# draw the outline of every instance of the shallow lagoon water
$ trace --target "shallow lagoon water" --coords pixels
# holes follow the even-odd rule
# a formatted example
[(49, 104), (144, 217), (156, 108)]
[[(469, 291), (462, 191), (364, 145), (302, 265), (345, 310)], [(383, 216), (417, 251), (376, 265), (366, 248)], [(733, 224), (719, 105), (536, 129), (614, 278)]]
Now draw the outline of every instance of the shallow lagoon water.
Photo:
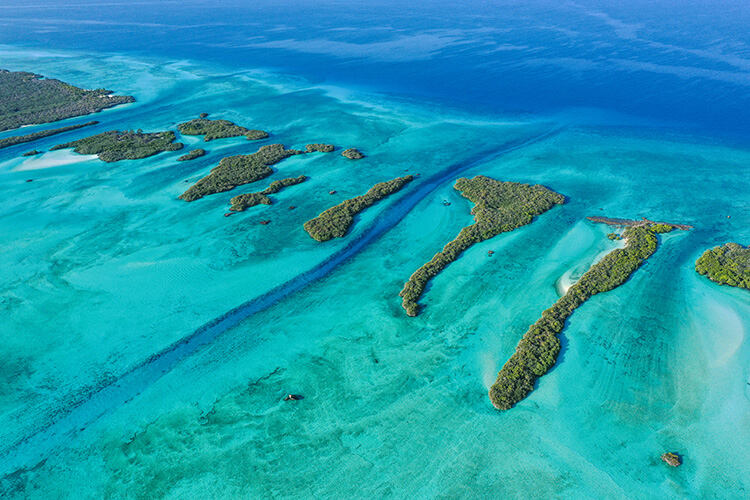
[[(25, 145), (0, 151), (0, 281), (3, 313), (0, 382), (1, 453), (23, 467), (2, 471), (2, 492), (17, 497), (187, 497), (348, 496), (451, 497), (516, 496), (633, 497), (742, 497), (750, 470), (741, 445), (750, 441), (747, 328), (750, 306), (747, 292), (713, 285), (691, 269), (701, 250), (728, 240), (748, 241), (749, 152), (692, 138), (659, 136), (616, 127), (566, 123), (560, 117), (478, 116), (457, 110), (344, 90), (318, 89), (306, 82), (258, 72), (233, 72), (188, 60), (172, 65), (153, 60), (5, 49), (4, 63), (92, 86), (103, 80), (116, 91), (138, 95), (138, 103), (96, 115), (102, 124), (66, 136), (65, 141), (113, 128), (164, 130), (203, 111), (273, 133), (270, 139), (255, 143), (238, 138), (206, 142), (207, 156), (188, 162), (175, 162), (181, 151), (113, 165), (61, 152), (20, 160)], [(251, 316), (142, 385), (127, 388), (132, 399), (82, 421), (82, 427), (57, 437), (48, 428), (76, 406), (86, 409), (91, 394), (215, 318), (322, 263), (392, 213), (432, 175), (447, 168), (508, 180), (543, 184), (568, 196), (568, 201), (524, 227), (474, 246), (433, 281), (422, 299), (423, 315), (406, 318), (397, 295), (407, 277), (471, 221), (470, 204), (452, 189), (454, 177), (427, 193), (390, 228), (334, 269), (278, 303)], [(607, 228), (584, 222), (585, 215), (663, 219), (697, 226), (694, 231), (665, 235), (658, 251), (624, 286), (589, 301), (568, 321), (559, 362), (528, 398), (508, 413), (494, 412), (486, 397), (487, 387), (526, 329), (558, 298), (557, 282), (617, 245), (606, 238)], [(175, 198), (226, 155), (251, 152), (264, 143), (281, 142), (292, 148), (319, 141), (362, 148), (368, 158), (353, 163), (334, 153), (291, 158), (275, 165), (273, 177), (189, 204)], [(345, 239), (318, 244), (302, 230), (301, 223), (333, 204), (406, 172), (422, 174), (410, 187), (362, 214)], [(273, 195), (274, 203), (224, 219), (231, 195), (261, 189), (274, 179), (302, 174), (311, 180)], [(671, 470), (658, 457), (669, 448), (685, 453), (685, 466)], [(45, 445), (35, 450), (18, 442), (33, 434)], [(285, 403), (280, 400), (289, 391), (306, 395), (303, 401)], [(192, 137), (179, 139), (192, 148), (201, 142)], [(24, 169), (38, 160), (45, 168)], [(47, 138), (44, 147), (64, 141)]]

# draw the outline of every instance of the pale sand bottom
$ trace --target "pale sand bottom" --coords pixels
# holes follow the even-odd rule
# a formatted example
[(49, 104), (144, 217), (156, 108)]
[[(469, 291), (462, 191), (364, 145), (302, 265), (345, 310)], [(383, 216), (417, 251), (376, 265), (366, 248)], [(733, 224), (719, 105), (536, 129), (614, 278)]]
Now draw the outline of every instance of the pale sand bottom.
[[(744, 394), (748, 349), (736, 324), (747, 324), (750, 308), (745, 297), (706, 287), (719, 308), (707, 306), (691, 292), (704, 282), (691, 268), (695, 258), (718, 238), (748, 239), (747, 218), (739, 214), (708, 232), (707, 214), (731, 212), (726, 185), (747, 189), (745, 152), (708, 146), (596, 134), (570, 129), (553, 139), (460, 174), (545, 184), (570, 199), (523, 228), (474, 246), (435, 279), (423, 297), (424, 314), (406, 319), (397, 294), (407, 277), (471, 221), (470, 204), (452, 189), (452, 180), (408, 213), (398, 225), (329, 275), (224, 334), (154, 382), (137, 388), (140, 394), (73, 435), (42, 462), (31, 460), (8, 480), (14, 496), (31, 498), (84, 497), (197, 497), (345, 496), (480, 497), (484, 495), (586, 498), (721, 497), (747, 489), (750, 465), (738, 446), (748, 441), (748, 403)], [(231, 77), (186, 83), (167, 74), (142, 83), (180, 81), (181, 89), (144, 88), (162, 96), (159, 106), (111, 126), (158, 130), (183, 118), (179, 95), (190, 95), (192, 110), (232, 109), (278, 134), (278, 143), (304, 144), (312, 138), (361, 147), (369, 158), (355, 168), (337, 154), (284, 160), (273, 178), (308, 174), (310, 181), (275, 195), (274, 204), (223, 219), (230, 191), (188, 204), (177, 200), (187, 180), (206, 175), (210, 162), (178, 164), (170, 154), (109, 167), (103, 163), (56, 169), (54, 182), (0, 182), (0, 288), (4, 289), (0, 378), (0, 447), (43, 427), (47, 417), (98, 382), (117, 375), (234, 306), (306, 270), (355, 237), (389, 202), (375, 206), (359, 216), (349, 237), (318, 246), (303, 230), (300, 223), (344, 198), (359, 195), (373, 184), (418, 168), (424, 175), (511, 139), (515, 127), (443, 123), (443, 117), (379, 111), (378, 119), (316, 93), (275, 94)], [(650, 217), (696, 224), (696, 231), (663, 237), (660, 249), (622, 287), (594, 297), (573, 314), (562, 335), (563, 349), (557, 364), (528, 398), (508, 413), (495, 412), (487, 401), (486, 384), (513, 352), (521, 335), (557, 297), (554, 281), (571, 269), (587, 270), (597, 254), (613, 249), (604, 229), (580, 221), (600, 206), (607, 216)], [(658, 459), (666, 449), (685, 453), (685, 466), (670, 470)], [(85, 158), (65, 150), (23, 161), (41, 167), (47, 158)], [(78, 59), (38, 70), (66, 78), (66, 68), (87, 61)], [(725, 309), (737, 312), (732, 321), (716, 321)], [(280, 401), (289, 392), (304, 394), (303, 401)], [(112, 67), (98, 59), (89, 62), (96, 71)], [(535, 135), (536, 127), (519, 127), (522, 135)], [(111, 71), (125, 80), (137, 71)], [(686, 319), (686, 310), (712, 312)], [(241, 154), (257, 145), (241, 143), (236, 150)]]
[(45, 169), (80, 163), (90, 162), (94, 160), (98, 160), (97, 155), (83, 155), (76, 153), (71, 150), (60, 150), (56, 151), (52, 151), (38, 155), (32, 156), (13, 169), (15, 171), (29, 171)]

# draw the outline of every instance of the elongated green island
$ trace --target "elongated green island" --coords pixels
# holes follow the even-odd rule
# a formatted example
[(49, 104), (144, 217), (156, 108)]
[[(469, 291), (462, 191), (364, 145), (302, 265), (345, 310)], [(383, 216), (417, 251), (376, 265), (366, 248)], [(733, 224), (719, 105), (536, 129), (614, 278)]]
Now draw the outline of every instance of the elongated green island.
[(86, 123), (46, 130), (41, 131), (19, 136), (13, 136), (2, 139), (0, 139), (0, 149), (23, 143), (32, 142), (32, 141), (85, 127), (94, 125), (100, 123), (97, 121), (91, 121)]
[(315, 218), (308, 221), (304, 224), (304, 228), (312, 238), (320, 242), (324, 242), (333, 238), (345, 236), (354, 221), (354, 216), (383, 198), (402, 189), (405, 185), (413, 180), (413, 176), (409, 175), (376, 184), (364, 194), (347, 200), (324, 211)]
[(248, 155), (238, 155), (223, 158), (217, 167), (214, 167), (208, 175), (202, 178), (178, 197), (188, 202), (196, 200), (208, 195), (230, 190), (238, 186), (256, 181), (268, 177), (274, 171), (269, 167), (291, 156), (305, 153), (301, 150), (286, 149), (281, 143), (263, 146), (255, 153)]
[(267, 195), (276, 193), (289, 186), (299, 184), (308, 179), (304, 174), (295, 178), (286, 178), (274, 181), (263, 191), (243, 194), (231, 198), (230, 203), (231, 203), (230, 210), (238, 212), (259, 204), (271, 205), (273, 200)]
[(186, 135), (203, 135), (206, 142), (215, 139), (244, 136), (249, 140), (258, 140), (266, 138), (270, 135), (266, 132), (261, 130), (254, 130), (239, 126), (227, 120), (214, 120), (203, 117), (178, 124), (178, 129), (181, 134)]
[(335, 151), (335, 146), (331, 144), (317, 143), (311, 144), (306, 144), (306, 152), (322, 152), (327, 153)]
[(750, 247), (731, 242), (705, 251), (695, 263), (695, 268), (698, 273), (705, 275), (711, 280), (717, 283), (741, 288), (750, 289)]
[(403, 298), (402, 305), (408, 316), (416, 316), (419, 311), (418, 300), (424, 291), (429, 281), (459, 257), (461, 253), (473, 245), (503, 233), (531, 223), (535, 217), (545, 212), (557, 204), (563, 204), (565, 200), (564, 196), (540, 185), (531, 185), (512, 182), (502, 182), (480, 175), (471, 179), (459, 178), (453, 187), (475, 204), (471, 212), (474, 217), (475, 223), (462, 229), (457, 237), (449, 243), (429, 261), (411, 275), (399, 295)]
[(115, 131), (106, 132), (78, 140), (54, 146), (51, 150), (57, 150), (67, 148), (74, 148), (75, 153), (84, 154), (96, 154), (102, 160), (106, 162), (114, 162), (127, 159), (139, 159), (151, 156), (161, 152), (178, 150), (183, 147), (183, 143), (174, 143), (176, 137), (174, 132), (169, 131), (150, 133), (145, 133), (141, 131)]
[(199, 148), (199, 149), (192, 150), (185, 154), (177, 158), (177, 161), (189, 161), (196, 158), (203, 156), (207, 153), (204, 149)]
[(507, 410), (523, 399), (533, 390), (536, 380), (543, 375), (555, 364), (560, 348), (560, 342), (557, 336), (564, 328), (566, 321), (578, 307), (595, 294), (609, 291), (624, 283), (657, 249), (657, 234), (673, 229), (668, 225), (641, 224), (636, 226), (627, 227), (621, 236), (626, 242), (625, 247), (611, 251), (595, 264), (550, 308), (544, 311), (540, 319), (530, 327), (520, 341), (515, 352), (503, 366), (489, 392), (489, 398), (494, 407), (500, 410)]
[(88, 90), (82, 89), (56, 79), (49, 79), (33, 73), (0, 70), (0, 131), (13, 129), (25, 125), (45, 123), (93, 113), (118, 105), (135, 101), (134, 97), (113, 95), (112, 91), (103, 89)]

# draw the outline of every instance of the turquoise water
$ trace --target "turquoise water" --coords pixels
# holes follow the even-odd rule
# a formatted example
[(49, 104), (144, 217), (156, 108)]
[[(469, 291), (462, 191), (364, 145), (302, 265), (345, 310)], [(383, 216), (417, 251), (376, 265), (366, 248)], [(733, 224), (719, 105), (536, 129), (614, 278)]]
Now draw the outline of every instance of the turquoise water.
[[(206, 157), (177, 163), (178, 152), (110, 164), (62, 150), (22, 159), (28, 145), (0, 150), (0, 308), (0, 451), (3, 494), (18, 497), (405, 497), (740, 498), (747, 495), (750, 461), (743, 452), (750, 439), (748, 292), (717, 286), (693, 272), (693, 262), (705, 248), (728, 241), (750, 241), (748, 151), (703, 138), (632, 127), (632, 119), (602, 111), (585, 115), (478, 114), (437, 104), (312, 83), (270, 72), (238, 70), (196, 61), (6, 48), (0, 50), (4, 66), (47, 74), (90, 88), (102, 85), (137, 97), (138, 102), (98, 114), (101, 125), (66, 135), (65, 141), (113, 128), (164, 130), (204, 112), (273, 134), (269, 140), (296, 148), (315, 141), (360, 148), (368, 158), (354, 163), (332, 153), (284, 159), (267, 180), (188, 204), (175, 198), (226, 155), (253, 152), (258, 145), (239, 138), (208, 142)], [(585, 215), (650, 218), (695, 225), (695, 230), (665, 235), (656, 254), (620, 289), (594, 297), (573, 315), (564, 333), (560, 361), (519, 406), (502, 414), (492, 409), (485, 392), (527, 328), (594, 260), (619, 244), (606, 239), (607, 228), (585, 222)], [(424, 313), (407, 319), (397, 295), (407, 277), (471, 221), (470, 204), (452, 189), (455, 177), (479, 175), (546, 185), (569, 199), (531, 224), (474, 246), (433, 281), (423, 297)], [(408, 173), (421, 174), (409, 187), (361, 214), (348, 237), (319, 245), (303, 231), (302, 223), (338, 201), (361, 194), (374, 183)], [(303, 174), (311, 180), (273, 195), (274, 203), (224, 218), (230, 196), (266, 186), (271, 180)], [(684, 466), (667, 468), (658, 456), (669, 449), (684, 453)], [(280, 401), (289, 392), (304, 394), (302, 402)], [(62, 142), (59, 137), (40, 140), (37, 150)], [(188, 148), (202, 144), (198, 137), (182, 137)]]

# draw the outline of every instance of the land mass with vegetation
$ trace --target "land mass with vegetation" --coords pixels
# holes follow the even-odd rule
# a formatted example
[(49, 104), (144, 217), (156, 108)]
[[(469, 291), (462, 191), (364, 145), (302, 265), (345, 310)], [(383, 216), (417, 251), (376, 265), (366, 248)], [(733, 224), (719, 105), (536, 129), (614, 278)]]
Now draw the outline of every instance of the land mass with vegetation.
[(354, 221), (354, 216), (383, 198), (402, 189), (405, 185), (413, 180), (413, 176), (409, 175), (376, 184), (364, 194), (347, 200), (324, 211), (315, 218), (308, 221), (304, 224), (304, 228), (312, 238), (320, 242), (324, 242), (333, 238), (345, 236)]
[(609, 291), (623, 284), (657, 249), (658, 240), (656, 234), (670, 231), (675, 226), (663, 224), (643, 224), (627, 227), (621, 236), (626, 242), (625, 247), (611, 251), (595, 264), (550, 308), (544, 311), (540, 319), (530, 327), (518, 344), (514, 353), (499, 372), (496, 380), (489, 390), (489, 398), (494, 407), (500, 410), (507, 410), (526, 397), (534, 388), (536, 380), (547, 372), (555, 364), (560, 348), (560, 342), (557, 336), (564, 328), (566, 320), (572, 315), (574, 311), (595, 294)]
[(730, 242), (707, 250), (699, 257), (695, 264), (695, 268), (698, 273), (705, 275), (711, 280), (717, 283), (741, 288), (750, 289), (750, 246), (743, 246), (739, 244)]
[(136, 101), (132, 96), (113, 95), (112, 91), (104, 89), (85, 90), (56, 79), (45, 78), (37, 74), (26, 72), (13, 72), (6, 70), (0, 70), (0, 132), (27, 125), (45, 123), (94, 113), (117, 105)]
[(20, 136), (13, 136), (2, 139), (0, 139), (0, 149), (15, 145), (34, 141), (43, 138), (55, 135), (89, 126), (95, 125), (99, 123), (98, 121), (91, 121), (86, 123), (40, 131)]
[(286, 178), (274, 181), (263, 191), (243, 194), (231, 198), (230, 203), (231, 203), (230, 210), (236, 212), (243, 211), (248, 208), (260, 204), (271, 205), (272, 201), (268, 195), (276, 193), (289, 186), (299, 184), (307, 180), (306, 175), (301, 175), (295, 178)]
[(471, 212), (474, 217), (475, 223), (462, 229), (456, 238), (450, 242), (428, 262), (413, 273), (399, 294), (403, 298), (402, 306), (409, 316), (416, 316), (419, 311), (418, 300), (423, 293), (429, 281), (459, 257), (461, 253), (473, 245), (503, 233), (531, 223), (535, 217), (545, 212), (557, 204), (563, 204), (566, 197), (543, 186), (499, 181), (480, 175), (471, 179), (459, 178), (453, 187), (475, 204)]
[(306, 144), (306, 152), (322, 152), (326, 153), (335, 151), (335, 146), (331, 144), (316, 143), (314, 144)]
[(192, 150), (185, 154), (177, 158), (177, 161), (188, 161), (205, 155), (206, 151), (203, 149), (199, 148), (199, 149)]
[(267, 138), (269, 135), (266, 131), (249, 129), (237, 125), (227, 120), (215, 120), (204, 118), (198, 118), (177, 125), (179, 132), (184, 135), (193, 135), (204, 136), (204, 141), (210, 141), (215, 139), (244, 136), (249, 140), (258, 140)]
[(656, 229), (658, 233), (658, 226), (661, 226), (670, 230), (674, 229), (689, 230), (693, 228), (693, 226), (684, 224), (677, 224), (653, 221), (644, 217), (636, 219), (613, 218), (598, 216), (589, 216), (587, 220), (597, 223), (601, 223), (614, 226), (646, 226), (650, 227), (652, 231)]
[(361, 153), (358, 149), (354, 148), (350, 148), (345, 150), (340, 154), (345, 157), (352, 160), (356, 160), (364, 158), (364, 154)]
[(183, 143), (174, 143), (175, 135), (172, 131), (145, 133), (141, 131), (115, 131), (106, 132), (75, 141), (54, 146), (52, 150), (68, 148), (74, 148), (75, 153), (84, 154), (96, 154), (102, 160), (106, 162), (114, 162), (126, 159), (139, 159), (151, 156), (164, 151), (176, 151), (183, 147)]
[(250, 183), (268, 177), (274, 171), (269, 167), (291, 156), (304, 153), (303, 151), (285, 148), (281, 143), (263, 146), (255, 153), (248, 155), (237, 155), (223, 158), (218, 165), (211, 170), (209, 174), (199, 180), (178, 197), (188, 202), (196, 200), (208, 195), (230, 190), (238, 186)]

